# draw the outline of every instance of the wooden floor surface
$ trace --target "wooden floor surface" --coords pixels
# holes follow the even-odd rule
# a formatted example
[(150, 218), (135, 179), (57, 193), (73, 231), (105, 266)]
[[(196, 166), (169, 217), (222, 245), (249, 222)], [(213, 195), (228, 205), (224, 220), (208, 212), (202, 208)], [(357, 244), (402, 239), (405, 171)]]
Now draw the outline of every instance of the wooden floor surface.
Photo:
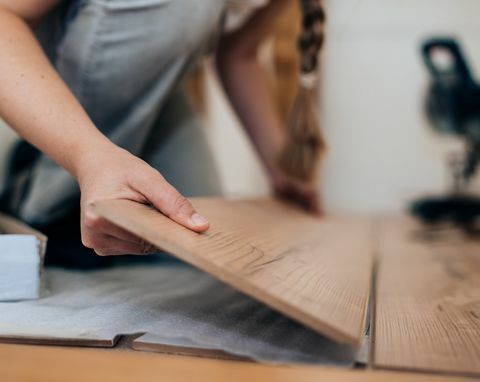
[(282, 366), (270, 366), (244, 362), (237, 362), (143, 353), (133, 352), (125, 350), (104, 350), (12, 345), (0, 345), (0, 381), (5, 382), (125, 382), (129, 381), (142, 382), (157, 381), (180, 382), (221, 382), (225, 381), (234, 382), (254, 381), (269, 382), (318, 382), (322, 381), (339, 382), (467, 382), (473, 379), (467, 379), (408, 373), (356, 370), (339, 370), (316, 367)]
[(359, 345), (363, 339), (372, 268), (371, 229), (370, 220), (362, 218), (345, 218), (333, 216), (319, 219), (274, 200), (228, 201), (221, 199), (194, 199), (193, 203), (199, 212), (208, 218), (211, 224), (209, 231), (203, 234), (198, 234), (182, 227), (151, 208), (134, 202), (120, 200), (100, 202), (95, 207), (96, 212), (118, 225), (245, 293), (337, 341)]
[(480, 376), (480, 243), (469, 239), (459, 234), (425, 235), (425, 229), (409, 218), (382, 219), (379, 229), (378, 244), (379, 264), (376, 288), (376, 307), (374, 364), (378, 367), (419, 370), (432, 370), (438, 372), (473, 374)]

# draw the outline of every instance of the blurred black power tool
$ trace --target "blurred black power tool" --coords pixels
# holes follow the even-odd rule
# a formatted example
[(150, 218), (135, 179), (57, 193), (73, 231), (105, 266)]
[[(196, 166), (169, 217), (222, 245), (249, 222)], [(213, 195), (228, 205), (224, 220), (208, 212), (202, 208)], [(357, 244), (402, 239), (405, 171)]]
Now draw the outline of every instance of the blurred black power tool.
[(480, 198), (468, 195), (465, 190), (475, 173), (480, 160), (480, 87), (474, 79), (458, 42), (451, 38), (434, 38), (425, 42), (422, 47), (422, 56), (431, 76), (431, 81), (426, 100), (426, 113), (434, 129), (439, 132), (458, 136), (464, 140), (466, 149), (464, 157), (460, 162), (456, 161), (450, 163), (454, 187), (452, 191), (448, 196), (437, 198), (428, 198), (415, 202), (411, 208), (413, 213), (426, 223), (450, 222), (469, 231), (476, 230), (475, 223), (480, 216)]

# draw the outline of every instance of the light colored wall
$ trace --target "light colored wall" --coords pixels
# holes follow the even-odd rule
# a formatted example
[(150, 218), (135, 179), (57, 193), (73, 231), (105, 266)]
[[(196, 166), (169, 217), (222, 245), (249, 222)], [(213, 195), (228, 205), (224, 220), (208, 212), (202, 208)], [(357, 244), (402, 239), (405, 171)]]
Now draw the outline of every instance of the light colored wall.
[(327, 206), (335, 210), (341, 209), (365, 211), (401, 210), (407, 202), (423, 193), (444, 191), (448, 182), (445, 161), (448, 152), (459, 150), (460, 144), (457, 140), (436, 135), (429, 127), (424, 117), (422, 108), (427, 79), (418, 51), (419, 44), (426, 36), (440, 34), (453, 34), (459, 36), (469, 57), (478, 69), (480, 62), (479, 36), (480, 28), (477, 17), (480, 13), (480, 2), (475, 0), (362, 0), (330, 0), (328, 41), (324, 55), (323, 110), (324, 127), (330, 146), (330, 152), (325, 166), (323, 187)]
[[(437, 136), (428, 126), (423, 114), (423, 97), (427, 82), (427, 76), (418, 53), (419, 43), (427, 36), (437, 34), (454, 34), (460, 36), (470, 59), (480, 66), (479, 31), (480, 0), (329, 0), (328, 5), (328, 19), (327, 42), (323, 56), (323, 72), (321, 114), (329, 149), (323, 172), (322, 190), (327, 210), (332, 211), (345, 210), (362, 212), (379, 211), (397, 211), (403, 209), (407, 202), (426, 192), (440, 192), (446, 189), (448, 181), (445, 164), (445, 157), (449, 151), (459, 151), (461, 143), (452, 138)], [(257, 162), (244, 138), (239, 132), (238, 122), (225, 110), (218, 90), (211, 80), (210, 88), (212, 117), (210, 129), (214, 149), (221, 164), (227, 192), (232, 193), (260, 194), (265, 192), (265, 182)]]
[(263, 170), (259, 164), (259, 160), (225, 96), (221, 90), (217, 79), (211, 70), (207, 70), (207, 105), (208, 109), (205, 129), (213, 151), (221, 177), (225, 194), (229, 196), (243, 197), (268, 195), (268, 183)]

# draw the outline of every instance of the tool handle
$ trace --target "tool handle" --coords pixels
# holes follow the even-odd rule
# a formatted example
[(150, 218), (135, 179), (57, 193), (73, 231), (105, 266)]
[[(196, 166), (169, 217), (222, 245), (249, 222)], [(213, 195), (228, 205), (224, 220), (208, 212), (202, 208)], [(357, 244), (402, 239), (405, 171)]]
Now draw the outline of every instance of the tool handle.
[[(451, 76), (453, 75), (457, 77), (457, 80), (466, 83), (474, 82), (469, 68), (458, 43), (454, 39), (446, 38), (440, 38), (438, 39), (431, 39), (422, 46), (422, 53), (424, 61), (428, 69), (432, 76), (441, 81), (446, 75)], [(446, 71), (440, 67), (434, 59), (434, 51), (439, 49), (450, 55), (453, 63), (450, 69)]]

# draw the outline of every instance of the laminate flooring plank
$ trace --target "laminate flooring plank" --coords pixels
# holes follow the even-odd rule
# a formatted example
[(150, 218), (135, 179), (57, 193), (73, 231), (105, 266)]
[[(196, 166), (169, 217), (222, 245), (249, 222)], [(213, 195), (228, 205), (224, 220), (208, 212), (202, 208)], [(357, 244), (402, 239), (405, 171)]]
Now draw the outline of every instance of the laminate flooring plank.
[(129, 345), (131, 349), (141, 351), (168, 354), (210, 358), (227, 360), (248, 361), (254, 362), (254, 360), (244, 357), (237, 356), (219, 349), (209, 348), (192, 343), (187, 339), (183, 339), (180, 341), (174, 340), (166, 341), (165, 339), (149, 333), (146, 333), (131, 341)]
[(330, 368), (298, 366), (275, 366), (255, 364), (249, 362), (227, 361), (155, 354), (142, 354), (125, 350), (103, 350), (11, 345), (0, 345), (0, 381), (5, 382), (85, 382), (131, 382), (164, 381), (187, 382), (218, 382), (222, 381), (239, 382), (249, 381), (274, 382), (316, 382), (320, 381), (339, 382), (468, 382), (474, 379), (449, 377), (434, 375), (382, 371), (358, 370), (345, 370)]
[(337, 341), (359, 346), (363, 339), (372, 268), (371, 229), (370, 219), (334, 216), (316, 218), (297, 209), (272, 199), (234, 201), (216, 198), (193, 199), (196, 209), (210, 220), (211, 226), (207, 233), (199, 234), (182, 227), (150, 207), (133, 202), (120, 200), (99, 202), (93, 208), (98, 214), (149, 242), (290, 317)]
[(90, 347), (94, 348), (98, 347), (103, 348), (110, 348), (114, 347), (119, 337), (100, 339), (76, 339), (66, 338), (44, 337), (33, 337), (11, 336), (0, 336), (0, 343), (11, 344), (36, 345), (51, 346), (63, 346), (86, 347)]
[(480, 242), (458, 233), (427, 235), (425, 229), (412, 219), (406, 217), (397, 219), (392, 218), (383, 220), (380, 226), (378, 252), (380, 257), (376, 290), (376, 302), (374, 346), (374, 365), (378, 367), (480, 375)]

